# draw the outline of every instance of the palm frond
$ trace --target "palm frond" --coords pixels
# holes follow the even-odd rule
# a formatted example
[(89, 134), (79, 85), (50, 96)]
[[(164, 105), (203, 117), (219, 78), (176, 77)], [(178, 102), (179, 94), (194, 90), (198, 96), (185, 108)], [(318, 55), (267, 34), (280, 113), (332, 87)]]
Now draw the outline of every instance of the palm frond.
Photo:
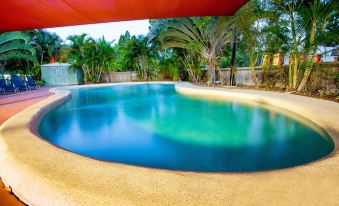
[(165, 41), (162, 43), (162, 47), (166, 49), (169, 48), (177, 48), (190, 49), (189, 45), (187, 43), (176, 40), (167, 40), (169, 41)]
[(159, 35), (159, 38), (160, 42), (164, 41), (166, 39), (175, 38), (180, 39), (187, 42), (188, 43), (192, 41), (194, 41), (190, 36), (185, 33), (182, 32), (177, 30), (174, 30), (170, 29), (172, 30), (167, 30), (163, 32)]
[(187, 26), (183, 24), (178, 21), (179, 22), (171, 22), (164, 25), (163, 25), (166, 31), (167, 30), (176, 30), (181, 32), (184, 33), (191, 38), (191, 39), (196, 40), (198, 39), (194, 32), (193, 32), (190, 30), (194, 28), (188, 29), (188, 27)]

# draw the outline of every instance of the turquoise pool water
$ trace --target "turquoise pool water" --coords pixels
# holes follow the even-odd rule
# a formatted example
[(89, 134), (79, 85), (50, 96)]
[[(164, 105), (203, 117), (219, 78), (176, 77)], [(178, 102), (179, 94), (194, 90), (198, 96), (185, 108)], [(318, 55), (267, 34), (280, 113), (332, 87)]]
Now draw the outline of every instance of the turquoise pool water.
[(142, 85), (124, 85), (104, 87), (74, 89), (70, 90), (72, 97), (69, 101), (57, 107), (46, 114), (40, 123), (39, 134), (47, 140), (56, 145), (79, 154), (101, 160), (117, 162), (141, 166), (175, 170), (209, 172), (245, 172), (269, 170), (291, 167), (313, 161), (329, 154), (335, 148), (332, 140), (317, 126), (310, 124), (306, 124), (302, 118), (292, 118), (276, 109), (269, 109), (256, 105), (248, 105), (234, 101), (221, 101), (190, 97), (176, 93), (174, 84), (146, 84)]

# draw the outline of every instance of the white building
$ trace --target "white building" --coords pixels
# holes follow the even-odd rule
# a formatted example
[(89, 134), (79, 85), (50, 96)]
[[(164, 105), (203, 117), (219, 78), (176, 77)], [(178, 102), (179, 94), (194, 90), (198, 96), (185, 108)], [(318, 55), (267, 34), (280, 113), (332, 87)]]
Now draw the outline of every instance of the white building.
[(339, 45), (335, 47), (333, 47), (319, 46), (317, 50), (317, 55), (318, 53), (321, 57), (321, 61), (324, 62), (331, 62), (335, 61), (335, 57), (330, 55), (332, 54), (332, 52), (335, 48), (339, 48)]

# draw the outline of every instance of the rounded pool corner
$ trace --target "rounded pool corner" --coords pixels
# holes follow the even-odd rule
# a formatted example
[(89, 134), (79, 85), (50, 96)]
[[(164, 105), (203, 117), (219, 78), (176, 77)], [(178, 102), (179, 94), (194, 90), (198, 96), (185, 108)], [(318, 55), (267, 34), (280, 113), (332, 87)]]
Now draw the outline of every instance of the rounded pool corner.
[(253, 172), (282, 169), (297, 166), (321, 159), (329, 155), (335, 147), (331, 137), (319, 126), (301, 116), (278, 107), (273, 107), (266, 103), (245, 103), (236, 100), (230, 101), (221, 97), (218, 101), (212, 98), (194, 97), (180, 93), (176, 84), (164, 84), (149, 83), (145, 84), (133, 84), (97, 87), (82, 87), (69, 90), (72, 98), (48, 112), (40, 122), (39, 133), (43, 138), (60, 147), (78, 154), (100, 160), (138, 166), (179, 171), (206, 172)]

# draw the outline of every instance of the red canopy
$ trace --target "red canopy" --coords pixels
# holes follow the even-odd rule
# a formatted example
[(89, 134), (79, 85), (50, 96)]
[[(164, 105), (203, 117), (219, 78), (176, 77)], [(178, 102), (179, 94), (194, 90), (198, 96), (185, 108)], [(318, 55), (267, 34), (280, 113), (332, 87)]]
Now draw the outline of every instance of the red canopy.
[(171, 17), (198, 16), (232, 15), (243, 5), (248, 1), (246, 0), (3, 0), (0, 4), (0, 31), (9, 31), (33, 29), (75, 25), (98, 23), (107, 22), (129, 20), (166, 18)]

